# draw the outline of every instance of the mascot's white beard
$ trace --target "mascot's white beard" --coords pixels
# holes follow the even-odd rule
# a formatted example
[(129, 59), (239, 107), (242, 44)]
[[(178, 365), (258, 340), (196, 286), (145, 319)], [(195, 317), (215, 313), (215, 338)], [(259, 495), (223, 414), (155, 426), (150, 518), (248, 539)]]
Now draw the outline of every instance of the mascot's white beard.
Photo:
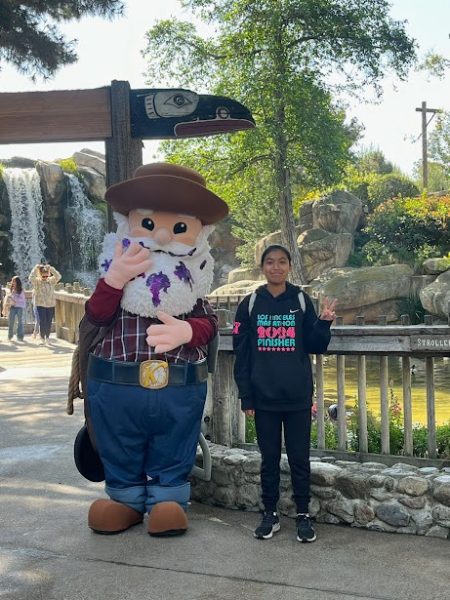
[(209, 293), (213, 279), (213, 271), (214, 263), (207, 238), (214, 231), (214, 226), (204, 226), (197, 238), (195, 246), (191, 247), (174, 241), (162, 247), (148, 237), (132, 238), (129, 234), (128, 219), (122, 215), (113, 213), (118, 225), (117, 233), (106, 233), (99, 259), (100, 277), (104, 277), (112, 259), (116, 242), (120, 240), (125, 247), (130, 242), (140, 243), (151, 250), (152, 265), (150, 269), (125, 285), (120, 307), (129, 312), (145, 317), (156, 317), (157, 311), (163, 311), (173, 316), (180, 316), (190, 312), (198, 299)]

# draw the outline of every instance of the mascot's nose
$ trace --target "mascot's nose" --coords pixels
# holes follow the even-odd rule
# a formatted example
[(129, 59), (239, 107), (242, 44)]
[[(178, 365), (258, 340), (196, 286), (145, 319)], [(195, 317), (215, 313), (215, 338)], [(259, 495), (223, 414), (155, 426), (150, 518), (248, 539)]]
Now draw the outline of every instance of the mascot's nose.
[(172, 239), (172, 235), (170, 231), (166, 228), (162, 227), (163, 228), (158, 228), (153, 234), (153, 238), (158, 244), (163, 245), (168, 244)]

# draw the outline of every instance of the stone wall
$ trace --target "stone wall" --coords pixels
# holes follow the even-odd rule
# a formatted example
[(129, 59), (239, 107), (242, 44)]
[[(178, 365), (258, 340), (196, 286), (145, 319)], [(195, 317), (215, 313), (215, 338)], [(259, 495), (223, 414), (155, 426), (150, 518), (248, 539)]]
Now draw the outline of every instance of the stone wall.
[[(417, 467), (399, 462), (391, 467), (377, 462), (361, 463), (337, 460), (333, 457), (315, 458), (311, 457), (311, 493), (310, 512), (317, 522), (335, 524), (341, 523), (377, 531), (405, 533), (444, 538), (450, 538), (450, 466), (439, 470), (435, 467)], [(192, 499), (203, 503), (234, 509), (257, 511), (262, 508), (260, 500), (260, 455), (258, 451), (251, 451), (210, 444), (212, 463), (212, 480), (207, 482), (192, 478)], [(295, 507), (293, 502), (289, 467), (286, 455), (281, 456), (281, 478), (279, 510), (281, 514), (295, 517)], [(200, 464), (201, 458), (200, 453), (197, 458)]]

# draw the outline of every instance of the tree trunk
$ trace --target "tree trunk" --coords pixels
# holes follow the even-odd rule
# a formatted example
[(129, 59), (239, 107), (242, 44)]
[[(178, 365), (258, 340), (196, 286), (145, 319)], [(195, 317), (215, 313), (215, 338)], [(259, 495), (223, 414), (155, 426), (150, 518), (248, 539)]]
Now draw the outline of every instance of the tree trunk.
[(297, 236), (293, 210), (290, 176), (289, 168), (287, 162), (287, 150), (288, 144), (281, 124), (284, 124), (284, 107), (281, 106), (278, 111), (278, 122), (280, 125), (279, 131), (275, 137), (276, 151), (274, 164), (275, 168), (275, 177), (278, 194), (278, 200), (280, 209), (281, 227), (281, 234), (282, 244), (286, 246), (290, 253), (292, 258), (292, 268), (291, 279), (294, 284), (307, 284), (305, 276), (300, 253), (297, 243)]

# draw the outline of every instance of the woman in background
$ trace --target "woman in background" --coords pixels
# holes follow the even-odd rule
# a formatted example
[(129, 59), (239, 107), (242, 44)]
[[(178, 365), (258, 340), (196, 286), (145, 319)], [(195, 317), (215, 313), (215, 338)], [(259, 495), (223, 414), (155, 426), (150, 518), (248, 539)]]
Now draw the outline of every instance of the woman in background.
[(33, 290), (36, 307), (39, 318), (39, 323), (40, 343), (48, 346), (49, 339), (56, 301), (55, 296), (55, 286), (61, 279), (61, 274), (53, 267), (49, 265), (44, 265), (38, 264), (32, 270), (29, 277)]
[(14, 334), (15, 322), (17, 318), (17, 340), (22, 342), (24, 338), (24, 326), (23, 317), (26, 304), (26, 299), (21, 280), (18, 276), (14, 276), (9, 285), (9, 290), (5, 298), (5, 305), (4, 316), (6, 316), (6, 312), (9, 311), (8, 320), (8, 341), (11, 342)]

